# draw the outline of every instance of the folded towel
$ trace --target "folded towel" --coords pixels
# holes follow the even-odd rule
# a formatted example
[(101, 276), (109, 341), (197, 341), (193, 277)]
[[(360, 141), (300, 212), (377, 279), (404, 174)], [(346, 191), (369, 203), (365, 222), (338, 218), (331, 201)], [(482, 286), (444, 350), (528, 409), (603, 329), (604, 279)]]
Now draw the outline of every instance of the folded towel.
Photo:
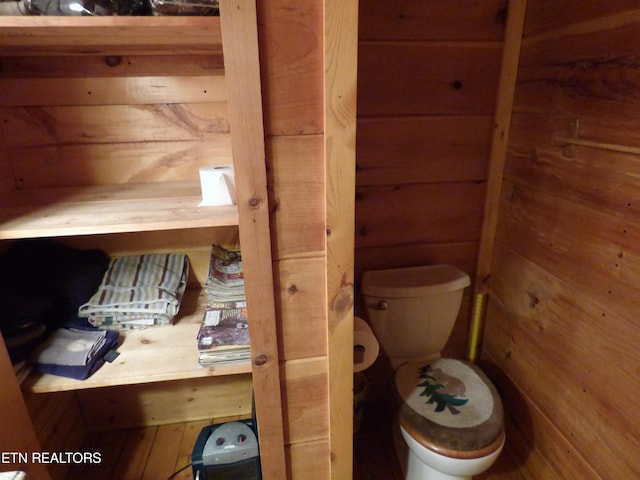
[(84, 380), (96, 371), (104, 362), (103, 357), (108, 351), (116, 348), (118, 344), (118, 333), (114, 331), (86, 330), (60, 328), (53, 332), (45, 342), (34, 352), (32, 359), (36, 364), (40, 372)]
[(133, 315), (133, 319), (139, 319), (142, 313), (162, 324), (169, 323), (178, 312), (181, 300), (186, 288), (189, 267), (188, 258), (183, 254), (147, 254), (114, 258), (111, 262), (96, 293), (79, 310), (79, 317), (92, 318)]
[(104, 344), (106, 340), (106, 332), (98, 330), (92, 331), (88, 331), (62, 328), (54, 331), (44, 343), (42, 347), (35, 352), (34, 357), (38, 363), (53, 364), (64, 366), (75, 366), (86, 365), (92, 361), (96, 354)]

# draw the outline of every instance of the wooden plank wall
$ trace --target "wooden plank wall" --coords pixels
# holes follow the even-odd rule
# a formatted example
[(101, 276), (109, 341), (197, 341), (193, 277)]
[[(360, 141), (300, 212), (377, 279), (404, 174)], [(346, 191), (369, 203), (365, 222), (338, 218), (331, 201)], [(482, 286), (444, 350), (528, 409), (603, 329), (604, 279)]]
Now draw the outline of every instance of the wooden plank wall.
[[(356, 280), (368, 269), (450, 262), (474, 276), (478, 242), (481, 226), (485, 184), (504, 35), (505, 0), (440, 2), (435, 0), (411, 0), (397, 1), (372, 0), (360, 2), (358, 92), (356, 225)], [(465, 357), (468, 336), (470, 294), (469, 288), (460, 315), (446, 352), (450, 356)]]
[(490, 286), (490, 297), (482, 353), (483, 363), (493, 370), (507, 409), (507, 437), (513, 459), (501, 478), (518, 479), (615, 479), (640, 477), (640, 436), (637, 413), (640, 408), (640, 384), (637, 379), (640, 368), (640, 324), (637, 317), (640, 274), (640, 212), (637, 197), (640, 174), (640, 155), (576, 146), (573, 157), (563, 156), (563, 146), (554, 140), (554, 135), (568, 135), (571, 120), (580, 118), (580, 138), (613, 144), (640, 147), (640, 112), (637, 46), (640, 42), (640, 12), (637, 2), (581, 0), (529, 0), (516, 92)]
[(258, 2), (258, 16), (261, 69), (272, 226), (272, 255), (274, 267), (283, 407), (284, 413), (284, 431), (289, 479), (330, 479), (328, 335), (327, 313), (326, 244), (324, 146), (324, 59), (323, 0), (263, 0)]
[[(3, 75), (0, 97), (1, 129), (16, 185), (20, 188), (51, 186), (134, 183), (170, 180), (198, 180), (198, 166), (231, 163), (230, 141), (224, 81), (218, 58), (208, 55), (149, 56), (132, 55), (123, 57), (78, 56), (38, 57), (7, 57), (2, 59)], [(26, 97), (21, 93), (26, 90), (34, 93)]]

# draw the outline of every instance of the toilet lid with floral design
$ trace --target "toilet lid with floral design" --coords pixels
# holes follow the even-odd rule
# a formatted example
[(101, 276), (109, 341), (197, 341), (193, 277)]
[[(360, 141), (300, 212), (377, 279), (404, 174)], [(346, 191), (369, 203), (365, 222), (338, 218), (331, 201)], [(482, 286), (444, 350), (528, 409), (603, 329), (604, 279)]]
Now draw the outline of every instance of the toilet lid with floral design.
[(496, 441), (503, 431), (503, 414), (501, 401), (494, 386), (482, 371), (474, 365), (455, 359), (440, 358), (432, 361), (417, 361), (406, 363), (397, 370), (395, 377), (396, 389), (403, 402), (400, 412), (400, 424), (417, 440), (436, 451), (440, 448), (448, 450), (460, 450), (465, 451), (482, 449)]

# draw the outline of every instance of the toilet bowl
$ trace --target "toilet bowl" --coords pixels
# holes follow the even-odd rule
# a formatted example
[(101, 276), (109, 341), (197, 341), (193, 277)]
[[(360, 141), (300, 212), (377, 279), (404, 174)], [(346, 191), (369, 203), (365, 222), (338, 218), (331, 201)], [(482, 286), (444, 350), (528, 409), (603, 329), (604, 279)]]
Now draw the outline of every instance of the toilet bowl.
[(477, 366), (461, 360), (441, 358), (440, 353), (447, 341), (457, 318), (464, 288), (470, 284), (469, 276), (449, 264), (371, 271), (363, 273), (362, 288), (369, 321), (383, 351), (389, 358), (395, 370), (393, 383), (399, 429), (409, 450), (406, 480), (463, 480), (479, 474), (491, 466), (500, 453), (505, 441), (502, 402), (493, 384)]
[(496, 459), (504, 445), (503, 408), (501, 400), (494, 386), (482, 371), (475, 366), (459, 360), (441, 358), (428, 362), (420, 361), (408, 362), (397, 370), (394, 379), (398, 406), (398, 422), (402, 435), (409, 449), (407, 480), (439, 480), (468, 479), (485, 471)]
[(497, 448), (487, 455), (478, 458), (460, 459), (448, 457), (438, 454), (424, 447), (419, 443), (400, 426), (403, 438), (409, 447), (409, 453), (406, 480), (467, 480), (486, 471), (495, 461), (499, 455), (504, 445), (505, 438), (504, 433), (501, 437)]

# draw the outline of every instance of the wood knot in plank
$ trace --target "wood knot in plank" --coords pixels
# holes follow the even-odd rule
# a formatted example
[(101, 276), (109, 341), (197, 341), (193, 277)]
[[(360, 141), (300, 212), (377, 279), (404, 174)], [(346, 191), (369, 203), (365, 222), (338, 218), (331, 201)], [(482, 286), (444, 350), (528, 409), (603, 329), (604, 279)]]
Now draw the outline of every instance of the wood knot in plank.
[(115, 67), (121, 64), (122, 60), (122, 56), (106, 56), (104, 59), (105, 64), (110, 67)]
[(529, 308), (534, 308), (538, 305), (540, 301), (538, 297), (533, 293), (529, 292), (526, 292), (529, 297)]
[(340, 289), (334, 300), (332, 307), (333, 310), (340, 313), (343, 313), (349, 310), (353, 304), (353, 293), (352, 288), (344, 287)]
[(354, 301), (354, 297), (353, 284), (346, 281), (346, 274), (342, 277), (341, 286), (338, 291), (333, 300), (332, 305), (332, 310), (339, 313), (345, 313), (350, 310), (353, 305)]
[(269, 356), (266, 354), (260, 354), (253, 358), (253, 364), (257, 366), (262, 366), (266, 364), (269, 360)]

